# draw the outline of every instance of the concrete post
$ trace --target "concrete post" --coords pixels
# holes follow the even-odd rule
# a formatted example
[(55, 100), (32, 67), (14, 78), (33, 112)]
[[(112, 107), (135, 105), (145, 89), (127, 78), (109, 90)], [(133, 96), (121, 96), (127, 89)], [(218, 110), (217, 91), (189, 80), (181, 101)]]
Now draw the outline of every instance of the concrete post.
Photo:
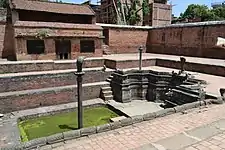
[(77, 62), (77, 72), (75, 74), (77, 77), (77, 87), (78, 103), (78, 129), (84, 128), (83, 127), (83, 113), (82, 98), (82, 77), (84, 74), (84, 72), (82, 70), (82, 66), (84, 59), (84, 57), (78, 57)]
[(142, 57), (143, 47), (141, 45), (138, 50), (139, 50), (139, 69), (141, 72), (142, 68)]

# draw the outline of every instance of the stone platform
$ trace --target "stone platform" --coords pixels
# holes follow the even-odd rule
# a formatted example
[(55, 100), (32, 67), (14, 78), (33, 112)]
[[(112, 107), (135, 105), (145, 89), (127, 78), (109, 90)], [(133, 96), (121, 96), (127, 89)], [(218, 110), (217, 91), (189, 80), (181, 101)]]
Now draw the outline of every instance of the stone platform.
[(160, 103), (149, 102), (144, 100), (132, 100), (131, 102), (127, 103), (120, 103), (113, 100), (111, 100), (107, 103), (110, 105), (119, 110), (130, 117), (141, 115), (143, 115), (149, 113), (156, 112), (160, 110), (164, 110), (162, 109), (164, 108), (160, 107)]
[[(186, 59), (185, 68), (187, 71), (191, 71), (204, 73), (209, 74), (221, 76), (225, 76), (225, 60), (219, 59), (200, 58), (196, 57), (185, 57)], [(170, 55), (157, 54), (147, 53), (143, 53), (143, 67), (156, 66), (172, 68), (176, 69), (180, 69), (180, 56)], [(137, 53), (133, 54), (117, 54), (104, 56), (106, 66), (113, 69), (120, 69), (133, 68), (138, 67), (139, 61), (139, 55), (140, 54)]]

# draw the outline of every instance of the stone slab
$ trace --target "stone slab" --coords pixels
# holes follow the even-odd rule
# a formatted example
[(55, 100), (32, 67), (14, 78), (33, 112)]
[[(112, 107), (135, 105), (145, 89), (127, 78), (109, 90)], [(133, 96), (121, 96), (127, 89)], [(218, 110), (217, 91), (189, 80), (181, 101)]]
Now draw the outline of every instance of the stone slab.
[(143, 115), (149, 113), (156, 112), (160, 110), (163, 110), (163, 108), (159, 106), (161, 105), (158, 103), (150, 102), (143, 100), (133, 100), (129, 103), (120, 103), (113, 100), (110, 100), (108, 104), (119, 110), (124, 113), (130, 117), (141, 115)]
[(220, 120), (213, 123), (212, 122), (212, 126), (213, 126), (221, 130), (225, 130), (225, 119), (222, 119)]
[(160, 147), (164, 147), (165, 149), (166, 150), (178, 150), (184, 147), (194, 144), (194, 143), (198, 142), (197, 140), (189, 137), (182, 133), (168, 138), (166, 138), (155, 143), (156, 144), (160, 146)]
[(185, 132), (189, 135), (195, 137), (199, 139), (203, 140), (218, 134), (221, 133), (221, 130), (210, 124), (211, 125), (208, 125), (196, 128), (192, 130)]
[(127, 118), (124, 116), (118, 116), (120, 117), (111, 118), (110, 121), (112, 122), (116, 122)]
[(147, 144), (145, 145), (144, 145), (138, 148), (132, 150), (159, 150), (156, 148), (151, 144)]

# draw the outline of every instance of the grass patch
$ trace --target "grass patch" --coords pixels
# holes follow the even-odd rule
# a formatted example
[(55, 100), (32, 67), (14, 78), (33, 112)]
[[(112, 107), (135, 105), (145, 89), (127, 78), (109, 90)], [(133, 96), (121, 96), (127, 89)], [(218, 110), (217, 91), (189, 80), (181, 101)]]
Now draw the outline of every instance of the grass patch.
[[(58, 133), (71, 130), (76, 130), (78, 126), (77, 117), (77, 111), (73, 112), (70, 112), (58, 114), (51, 116), (45, 116), (19, 122), (19, 124), (18, 124), (21, 136), (21, 140), (24, 142), (37, 138), (49, 136)], [(106, 107), (102, 106), (103, 107), (86, 108), (84, 109), (83, 114), (83, 119), (84, 127), (96, 126), (108, 123), (110, 120), (110, 118), (118, 117), (119, 115), (114, 112)]]

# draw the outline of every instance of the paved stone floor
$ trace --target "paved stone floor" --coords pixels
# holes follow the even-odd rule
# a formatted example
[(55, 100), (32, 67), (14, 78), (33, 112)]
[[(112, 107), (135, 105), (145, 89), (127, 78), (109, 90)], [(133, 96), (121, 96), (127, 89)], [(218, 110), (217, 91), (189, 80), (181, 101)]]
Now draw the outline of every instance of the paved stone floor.
[(172, 150), (203, 150), (207, 149), (212, 150), (225, 150), (225, 104), (221, 105), (211, 105), (207, 107), (199, 108), (188, 110), (186, 114), (179, 113), (160, 118), (154, 119), (156, 120), (147, 121), (111, 131), (82, 138), (55, 144), (40, 148), (42, 149), (69, 150), (106, 150), (110, 149), (115, 150), (126, 150), (130, 149), (143, 150), (163, 150), (167, 149)]

